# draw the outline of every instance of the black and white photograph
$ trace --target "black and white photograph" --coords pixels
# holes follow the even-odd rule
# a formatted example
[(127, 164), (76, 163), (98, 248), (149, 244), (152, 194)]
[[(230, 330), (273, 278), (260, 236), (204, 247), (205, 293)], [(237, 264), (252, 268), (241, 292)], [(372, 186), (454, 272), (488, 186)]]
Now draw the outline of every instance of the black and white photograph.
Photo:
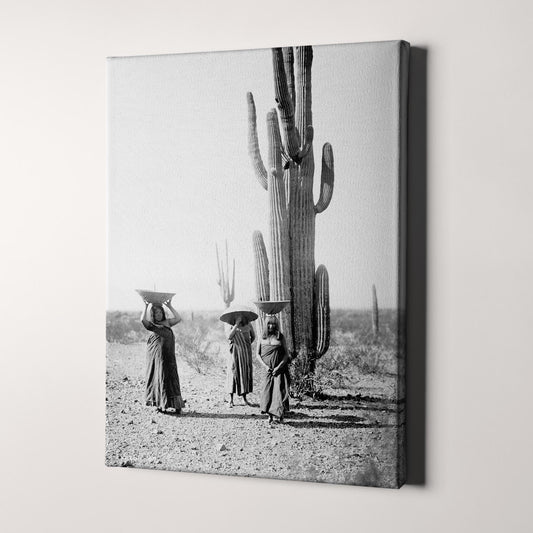
[(533, 31), (533, 2), (525, 0), (286, 1), (62, 0), (5, 0), (0, 15), (0, 170), (3, 202), (0, 211), (1, 348), (0, 533), (235, 533), (240, 530), (256, 533), (530, 533), (533, 520), (531, 497), (533, 430), (531, 423), (533, 291), (533, 156)]
[(405, 243), (404, 239), (407, 75), (409, 46), (404, 40), (372, 43), (290, 47), (255, 50), (108, 58), (108, 275), (106, 335), (106, 465), (395, 488), (405, 482), (404, 434), (405, 430)]

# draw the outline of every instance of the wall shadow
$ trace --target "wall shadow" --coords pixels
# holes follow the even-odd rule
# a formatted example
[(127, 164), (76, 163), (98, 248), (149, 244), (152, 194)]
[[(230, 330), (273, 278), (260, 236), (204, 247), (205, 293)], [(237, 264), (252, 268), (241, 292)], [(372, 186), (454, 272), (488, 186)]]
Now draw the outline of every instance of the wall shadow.
[(406, 297), (407, 301), (406, 324), (406, 440), (407, 484), (426, 485), (426, 363), (427, 259), (427, 64), (428, 52), (426, 48), (410, 47), (408, 110), (408, 151), (407, 214), (407, 278)]

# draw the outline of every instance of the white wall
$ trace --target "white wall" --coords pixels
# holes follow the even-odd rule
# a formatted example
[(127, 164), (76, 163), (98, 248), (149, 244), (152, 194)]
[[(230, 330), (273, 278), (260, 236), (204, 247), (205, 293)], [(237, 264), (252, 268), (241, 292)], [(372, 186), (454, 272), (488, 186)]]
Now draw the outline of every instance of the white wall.
[[(533, 129), (532, 2), (525, 1), (356, 1), (274, 0), (253, 6), (245, 0), (178, 2), (166, 1), (3, 1), (0, 20), (0, 174), (2, 178), (0, 221), (2, 260), (0, 265), (2, 338), (0, 404), (0, 530), (12, 532), (200, 531), (271, 530), (406, 532), (525, 532), (532, 522), (531, 489), (533, 436), (530, 401), (533, 361), (529, 330), (533, 321), (531, 207), (533, 184), (530, 152)], [(104, 334), (106, 234), (105, 56), (261, 47), (284, 44), (351, 42), (399, 38), (428, 49), (428, 239), (426, 483), (396, 491), (123, 469), (105, 469), (104, 464)], [(274, 511), (286, 527), (271, 525)], [(273, 512), (265, 502), (278, 501)]]

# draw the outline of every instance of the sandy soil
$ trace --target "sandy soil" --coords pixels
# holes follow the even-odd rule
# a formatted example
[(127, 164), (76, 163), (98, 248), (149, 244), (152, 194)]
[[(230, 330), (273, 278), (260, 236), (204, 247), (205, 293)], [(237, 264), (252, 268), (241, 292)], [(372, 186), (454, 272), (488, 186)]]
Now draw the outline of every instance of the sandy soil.
[(224, 372), (220, 366), (202, 376), (178, 358), (178, 365), (183, 396), (188, 402), (181, 416), (157, 413), (154, 408), (143, 406), (145, 344), (109, 344), (107, 348), (107, 378), (106, 465), (111, 466), (133, 467), (337, 483), (393, 487), (397, 485), (397, 446), (399, 434), (403, 431), (403, 424), (397, 429), (397, 418), (403, 419), (403, 404), (395, 401), (395, 376), (361, 376), (353, 394), (320, 400), (294, 401), (284, 424), (270, 427), (257, 406), (262, 376), (255, 373), (255, 393), (249, 396), (256, 407), (247, 407), (238, 396), (235, 407), (231, 409), (223, 392)]

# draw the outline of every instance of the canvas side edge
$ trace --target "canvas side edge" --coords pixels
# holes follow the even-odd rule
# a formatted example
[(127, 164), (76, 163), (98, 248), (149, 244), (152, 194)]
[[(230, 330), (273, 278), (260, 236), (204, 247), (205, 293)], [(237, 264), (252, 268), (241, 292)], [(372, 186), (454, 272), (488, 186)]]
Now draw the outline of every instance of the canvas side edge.
[(397, 347), (398, 363), (397, 384), (397, 486), (399, 488), (406, 482), (406, 401), (405, 384), (406, 376), (405, 372), (406, 356), (406, 321), (407, 263), (407, 134), (408, 112), (408, 81), (410, 44), (405, 41), (399, 41), (399, 121), (400, 125), (399, 140), (399, 166), (398, 170), (399, 182), (398, 212), (399, 216), (398, 235), (399, 246), (398, 251), (398, 276)]

